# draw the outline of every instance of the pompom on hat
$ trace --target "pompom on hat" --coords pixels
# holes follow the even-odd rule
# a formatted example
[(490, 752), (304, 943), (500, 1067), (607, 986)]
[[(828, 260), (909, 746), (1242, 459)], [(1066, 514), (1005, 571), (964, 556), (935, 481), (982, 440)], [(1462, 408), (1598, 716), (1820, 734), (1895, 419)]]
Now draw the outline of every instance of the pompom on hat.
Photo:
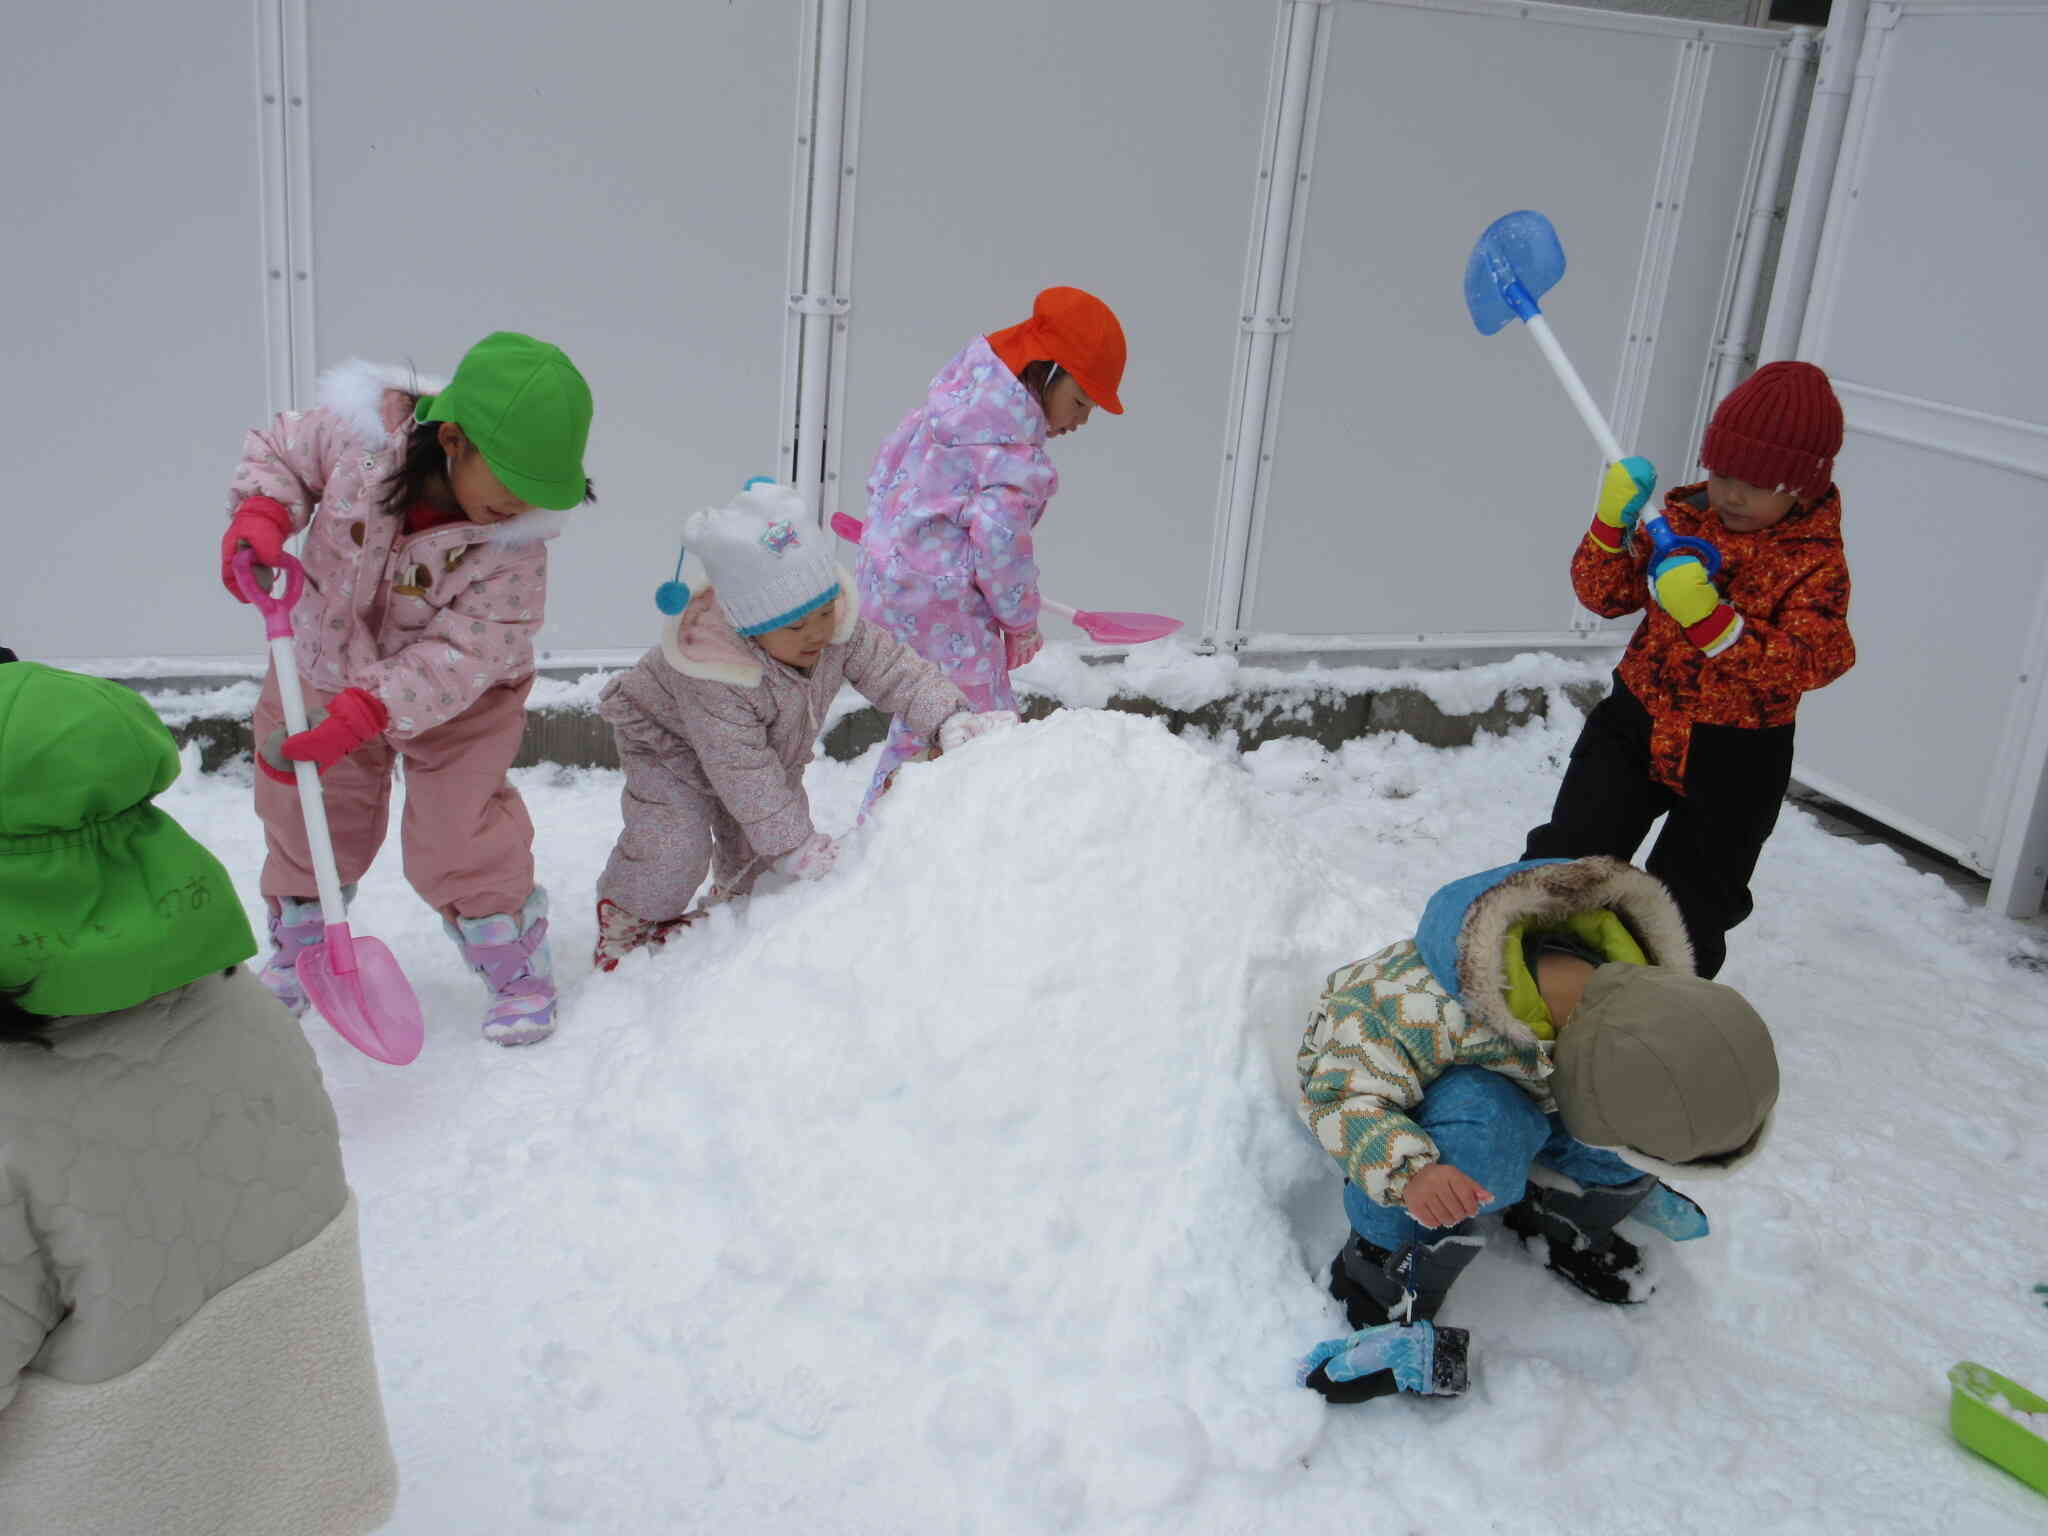
[(1822, 499), (1833, 481), (1834, 460), (1844, 439), (1843, 413), (1826, 373), (1810, 363), (1780, 360), (1760, 368), (1720, 401), (1705, 432), (1699, 460), (1710, 474), (1741, 480), (1765, 490), (1784, 490), (1809, 505)]
[(1020, 374), (1032, 361), (1049, 360), (1073, 376), (1090, 403), (1112, 414), (1124, 413), (1118, 392), (1127, 357), (1125, 336), (1115, 315), (1102, 300), (1078, 288), (1060, 286), (1046, 289), (1037, 294), (1031, 319), (987, 335), (988, 346), (1013, 374)]

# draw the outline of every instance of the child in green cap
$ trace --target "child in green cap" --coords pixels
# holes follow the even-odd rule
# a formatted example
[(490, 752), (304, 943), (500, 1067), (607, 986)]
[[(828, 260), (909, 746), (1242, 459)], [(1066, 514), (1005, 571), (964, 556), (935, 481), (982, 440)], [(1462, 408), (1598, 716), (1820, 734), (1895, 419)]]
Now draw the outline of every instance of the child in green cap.
[(307, 759), (319, 765), (337, 865), (348, 895), (386, 836), (393, 765), (405, 759), (407, 794), (401, 830), (406, 875), (490, 991), (482, 1032), (500, 1045), (532, 1044), (553, 1032), (556, 995), (547, 940), (547, 893), (535, 882), (530, 818), (506, 774), (523, 736), (525, 700), (535, 675), (534, 638), (545, 616), (547, 541), (562, 530), (572, 509), (594, 499), (583, 464), (593, 402), (584, 379), (561, 349), (516, 332), (496, 332), (473, 346), (446, 383), (354, 360), (323, 376), (314, 410), (288, 412), (249, 435), (230, 490), (221, 579), (240, 601), (231, 563), (245, 546), (260, 568), (276, 565), (290, 536), (303, 530), (306, 587), (291, 616), (312, 727), (287, 737), (275, 676), (268, 677), (253, 719), (259, 758), (255, 807), (265, 826), (269, 853), (261, 877), (272, 946), (261, 980), (297, 1014), (307, 1005), (295, 968), (299, 953), (322, 935), (322, 918), (291, 763)]
[(0, 1417), (0, 1531), (56, 1536), (148, 1530), (158, 1536), (256, 1536), (285, 1531), (368, 1533), (392, 1512), (397, 1480), (378, 1389), (359, 1254), (356, 1205), (345, 1180), (335, 1115), (304, 1033), (242, 967), (257, 945), (226, 870), (153, 801), (181, 770), (172, 736), (139, 695), (106, 680), (13, 660), (0, 665)]

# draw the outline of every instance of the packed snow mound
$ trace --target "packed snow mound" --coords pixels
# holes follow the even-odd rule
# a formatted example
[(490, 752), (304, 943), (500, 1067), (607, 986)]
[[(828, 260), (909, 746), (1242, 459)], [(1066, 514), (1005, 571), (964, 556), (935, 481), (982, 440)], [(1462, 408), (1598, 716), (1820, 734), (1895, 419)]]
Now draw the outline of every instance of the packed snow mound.
[[(944, 1508), (1019, 1530), (1165, 1509), (1213, 1477), (1278, 1470), (1306, 1451), (1325, 1410), (1293, 1381), (1293, 1362), (1335, 1317), (1287, 1227), (1290, 1191), (1331, 1176), (1274, 1079), (1275, 1034), (1296, 1037), (1322, 973), (1354, 951), (1370, 893), (1330, 870), (1269, 812), (1244, 775), (1134, 716), (1071, 711), (908, 769), (825, 881), (767, 893), (579, 990), (564, 1028), (609, 1038), (582, 1111), (524, 1177), (555, 1181), (593, 1284), (537, 1305), (590, 1313), (585, 1327), (557, 1317), (549, 1332), (589, 1339), (590, 1359), (563, 1363), (561, 1430), (589, 1451), (654, 1434), (693, 1466), (689, 1491), (672, 1479), (662, 1507), (636, 1510), (625, 1487), (595, 1495), (627, 1502), (578, 1516), (598, 1526), (689, 1511), (706, 1529), (858, 1529), (903, 1519), (903, 1441), (921, 1436), (956, 1477)], [(634, 1407), (658, 1376), (673, 1379), (673, 1417), (651, 1426)], [(589, 1210), (591, 1158), (608, 1171)]]

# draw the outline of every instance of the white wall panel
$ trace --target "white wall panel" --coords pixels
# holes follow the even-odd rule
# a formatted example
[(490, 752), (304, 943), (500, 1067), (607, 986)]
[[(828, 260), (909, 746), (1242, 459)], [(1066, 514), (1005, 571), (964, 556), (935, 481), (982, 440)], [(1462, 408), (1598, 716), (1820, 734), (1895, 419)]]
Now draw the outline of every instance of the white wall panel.
[(261, 629), (219, 589), (215, 554), (229, 473), (245, 422), (222, 402), (263, 403), (265, 355), (256, 136), (258, 117), (255, 25), (247, 0), (195, 0), (175, 6), (39, 6), (10, 8), (0, 63), (0, 140), (6, 147), (6, 326), (0, 404), (10, 443), (0, 478), (0, 641), (37, 658), (258, 651)]
[(1843, 493), (1859, 666), (1801, 710), (1800, 777), (1994, 876), (1994, 903), (2030, 911), (2041, 891), (2040, 851), (2017, 846), (2043, 826), (2044, 740), (2038, 725), (2048, 701), (2048, 406), (2039, 381), (2039, 359), (2048, 348), (2048, 314), (2032, 296), (2048, 231), (2048, 187), (2039, 168), (2042, 72), (2048, 68), (2048, 6), (1916, 3), (1873, 7), (1800, 352), (1833, 374), (1850, 429), (1836, 474)]
[(1131, 347), (1121, 417), (1102, 415), (1050, 448), (1063, 484), (1041, 525), (1038, 544), (1046, 592), (1076, 605), (1170, 611), (1197, 624), (1202, 616), (1247, 231), (1277, 7), (1243, 0), (1183, 0), (1172, 7), (1061, 0), (1014, 6), (958, 4), (956, 0), (870, 0), (864, 62), (840, 505), (860, 516), (873, 453), (946, 360), (974, 336), (1024, 319), (1039, 288), (1066, 283), (1097, 293), (1118, 312)]
[(422, 6), (391, 0), (314, 1), (310, 26), (317, 355), (322, 366), (357, 355), (447, 373), (466, 346), (495, 328), (523, 329), (564, 346), (591, 382), (597, 409), (587, 462), (601, 497), (551, 546), (547, 649), (641, 648), (656, 632), (652, 588), (671, 573), (682, 516), (774, 466), (798, 40), (796, 4), (660, 6), (603, 0), (572, 6), (512, 6), (457, 0)]
[[(1501, 8), (1344, 3), (1337, 10), (1270, 495), (1257, 535), (1252, 630), (1383, 637), (1566, 631), (1573, 607), (1564, 570), (1596, 482), (1599, 454), (1523, 328), (1479, 337), (1462, 302), (1463, 268), (1476, 236), (1497, 215), (1523, 206), (1547, 213), (1564, 241), (1569, 269), (1544, 308), (1592, 392), (1618, 420), (1639, 408), (1646, 426), (1635, 446), (1664, 466), (1690, 465), (1692, 428), (1775, 37), (1548, 6)], [(1619, 403), (1616, 383), (1632, 346), (1646, 373)], [(1646, 321), (1631, 338), (1630, 313), (1640, 294)]]

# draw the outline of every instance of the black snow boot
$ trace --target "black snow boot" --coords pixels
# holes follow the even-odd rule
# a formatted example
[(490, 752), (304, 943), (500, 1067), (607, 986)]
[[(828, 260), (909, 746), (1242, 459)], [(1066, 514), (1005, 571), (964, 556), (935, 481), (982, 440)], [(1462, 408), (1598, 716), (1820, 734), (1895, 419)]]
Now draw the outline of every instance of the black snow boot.
[[(1400, 1320), (1404, 1288), (1400, 1273), (1406, 1249), (1392, 1254), (1354, 1234), (1332, 1262), (1328, 1287), (1332, 1296), (1344, 1304), (1351, 1327), (1356, 1330)], [(1412, 1314), (1406, 1321), (1433, 1320), (1453, 1283), (1485, 1245), (1484, 1217), (1464, 1221), (1428, 1241), (1413, 1244), (1414, 1264), (1409, 1280), (1416, 1294)]]
[(1655, 1288), (1645, 1277), (1641, 1251), (1613, 1229), (1649, 1196), (1657, 1181), (1649, 1174), (1624, 1185), (1586, 1187), (1576, 1194), (1548, 1186), (1530, 1186), (1525, 1197), (1503, 1213), (1507, 1227), (1527, 1241), (1543, 1240), (1548, 1267), (1589, 1296), (1606, 1303), (1622, 1305), (1644, 1302)]

